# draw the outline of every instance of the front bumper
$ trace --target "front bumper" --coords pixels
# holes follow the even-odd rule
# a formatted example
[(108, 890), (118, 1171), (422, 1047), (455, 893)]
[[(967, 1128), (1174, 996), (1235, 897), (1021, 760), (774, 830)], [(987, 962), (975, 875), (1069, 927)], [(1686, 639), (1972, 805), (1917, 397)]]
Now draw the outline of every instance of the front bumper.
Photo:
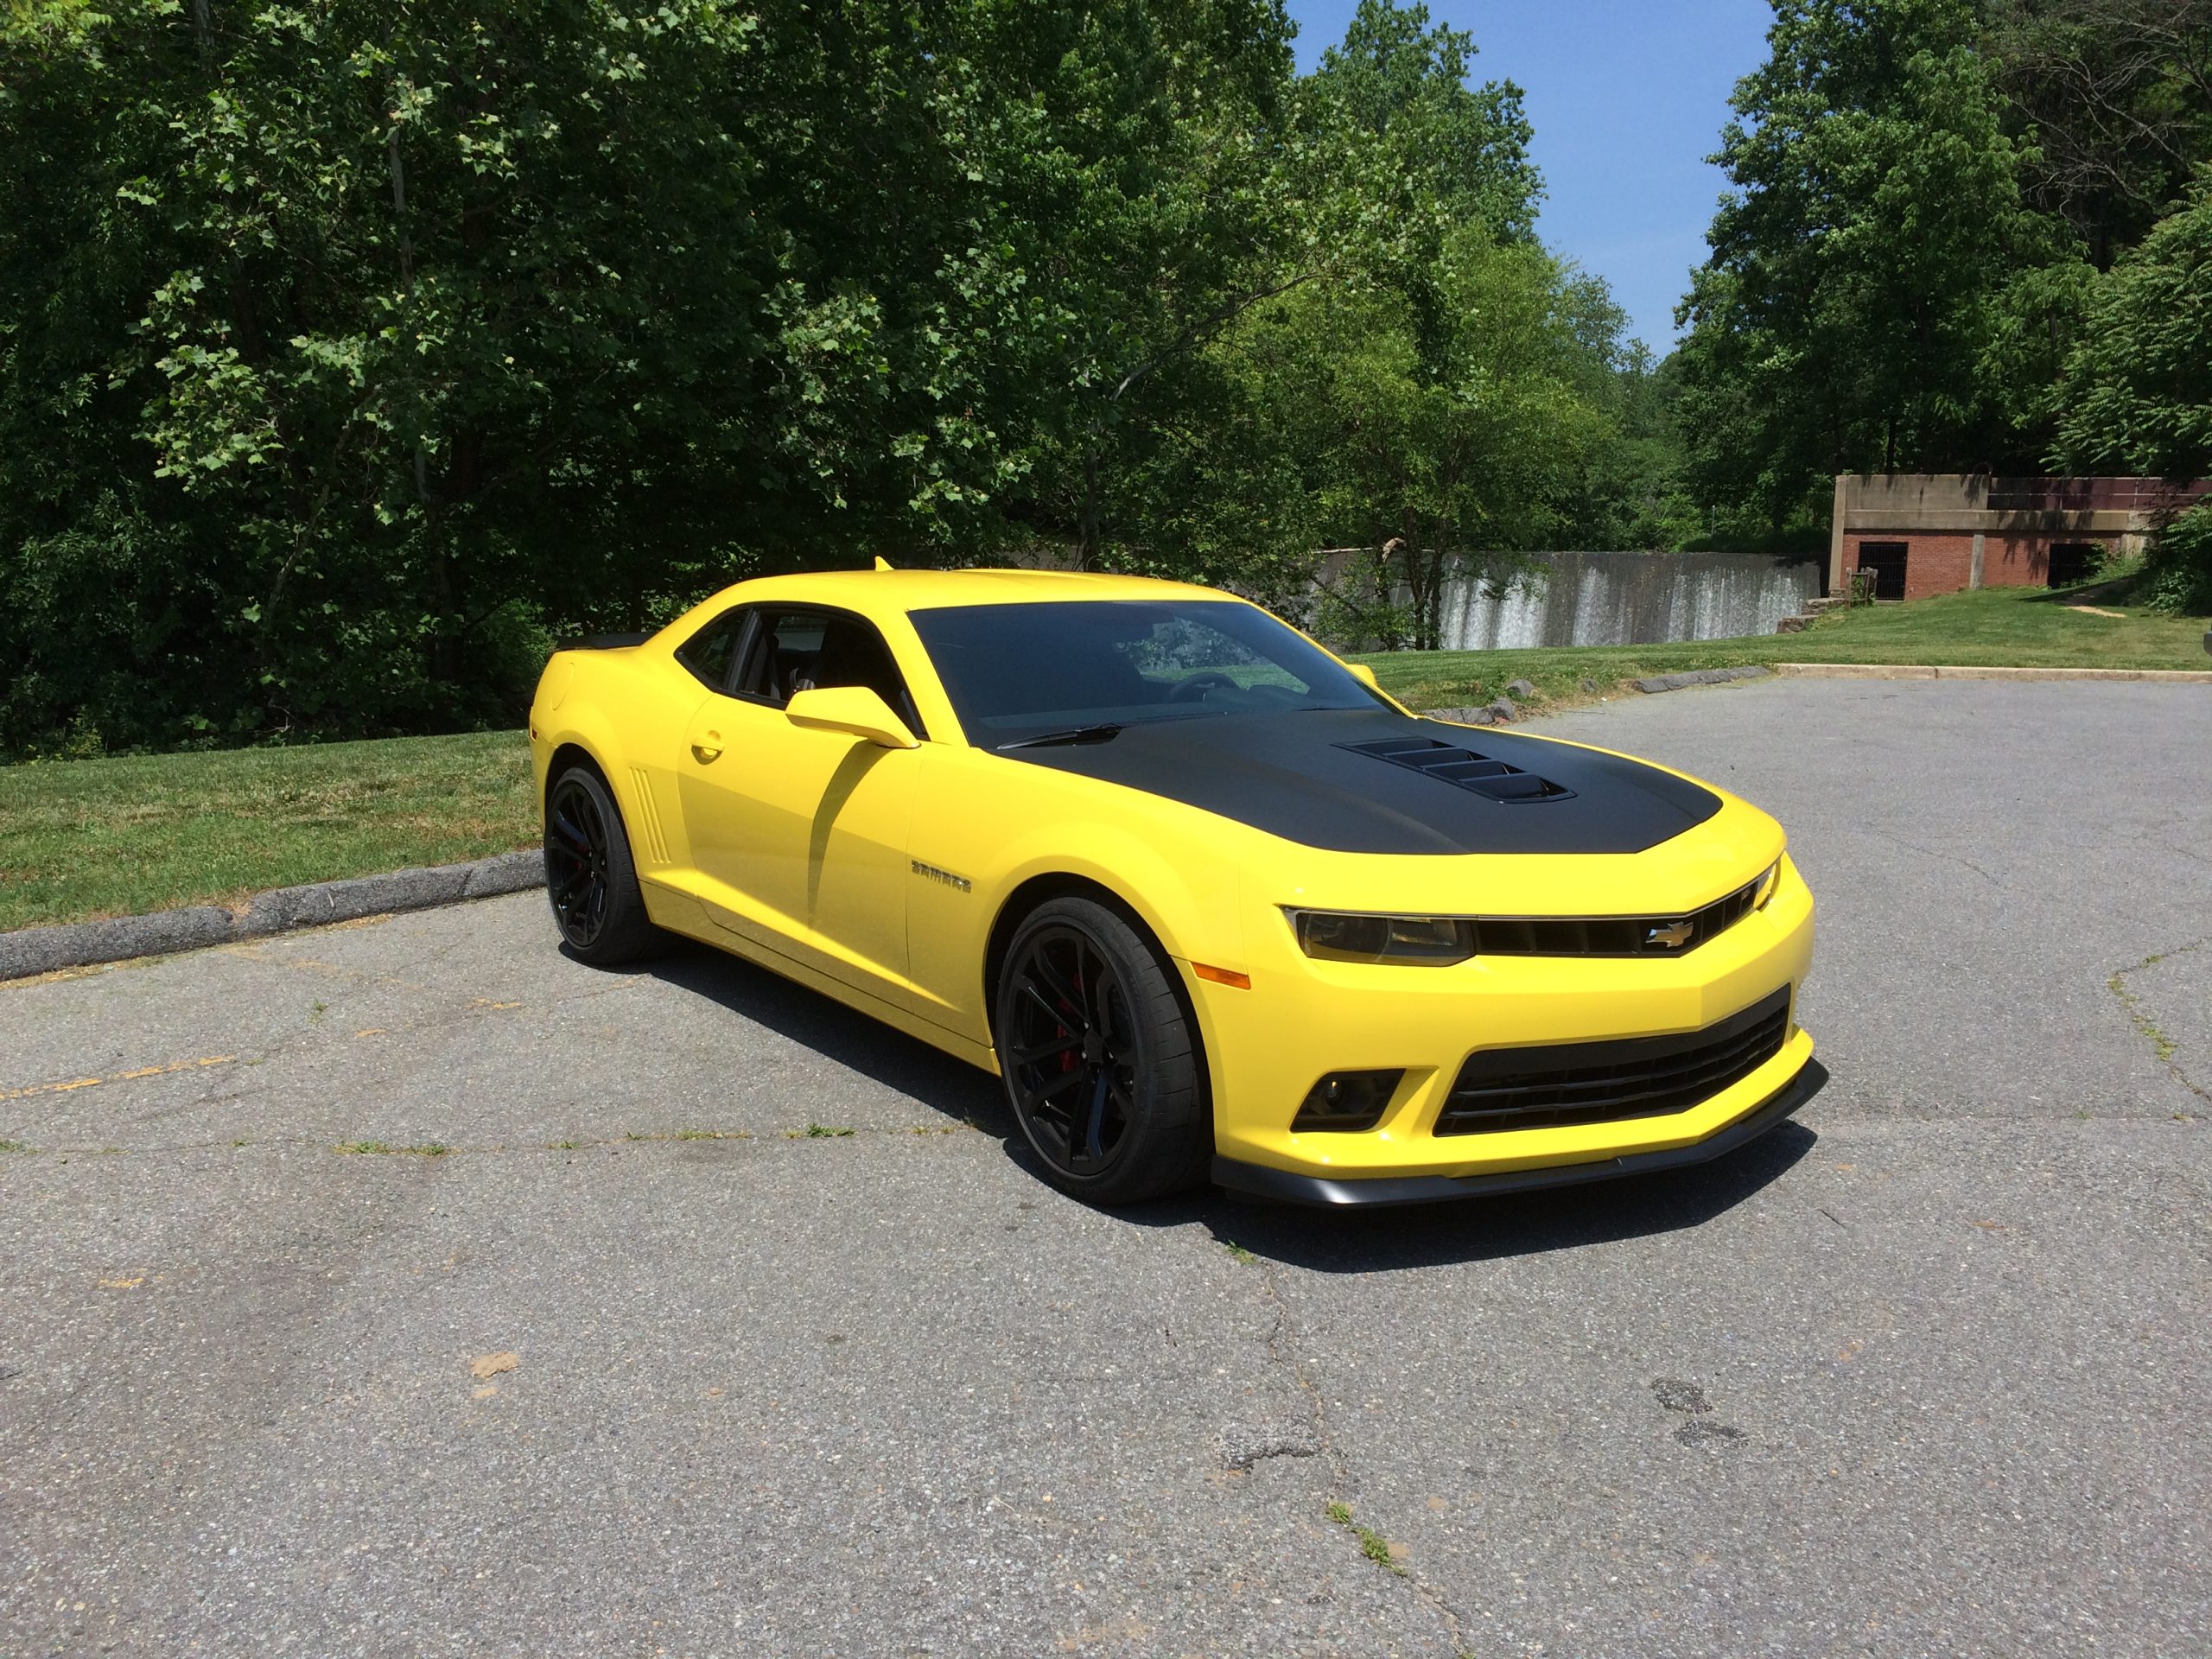
[(1294, 1205), (1330, 1208), (1387, 1206), (1497, 1196), (1684, 1167), (1717, 1159), (1759, 1137), (1796, 1112), (1826, 1084), (1826, 1068), (1810, 1062), (1783, 1090), (1738, 1121), (1704, 1140), (1679, 1147), (1593, 1161), (1460, 1176), (1384, 1177), (1348, 1180), (1294, 1173), (1221, 1157), (1214, 1158), (1211, 1173), (1215, 1184), (1231, 1191)]
[[(1522, 1185), (1586, 1179), (1699, 1158), (1785, 1095), (1812, 1060), (1813, 1039), (1795, 1023), (1796, 995), (1809, 970), (1814, 927), (1813, 896), (1787, 859), (1770, 904), (1679, 959), (1479, 957), (1448, 969), (1334, 963), (1305, 958), (1276, 912), (1254, 936), (1274, 950), (1251, 952), (1249, 990), (1192, 979), (1214, 1085), (1217, 1180), (1247, 1190), (1384, 1191), (1412, 1183), (1432, 1197), (1505, 1189), (1504, 1178), (1540, 1177)], [(1685, 1109), (1663, 1115), (1478, 1133), (1437, 1133), (1440, 1116), (1469, 1052), (1700, 1033), (1787, 988), (1792, 1001), (1781, 1048), (1756, 1069)], [(1403, 1081), (1376, 1126), (1366, 1131), (1295, 1131), (1291, 1120), (1315, 1080), (1330, 1072), (1401, 1068)]]

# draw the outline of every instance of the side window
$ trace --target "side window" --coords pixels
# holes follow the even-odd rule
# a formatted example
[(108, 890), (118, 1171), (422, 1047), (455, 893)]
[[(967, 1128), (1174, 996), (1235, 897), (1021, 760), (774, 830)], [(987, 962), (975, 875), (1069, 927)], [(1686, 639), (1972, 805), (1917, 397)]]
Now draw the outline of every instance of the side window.
[(675, 653), (677, 659), (711, 690), (727, 691), (734, 658), (742, 639), (749, 612), (742, 607), (726, 613), (692, 636)]
[(926, 735), (915, 705), (887, 645), (871, 624), (839, 612), (764, 609), (738, 683), (739, 694), (781, 708), (800, 690), (861, 685), (875, 690), (918, 737)]

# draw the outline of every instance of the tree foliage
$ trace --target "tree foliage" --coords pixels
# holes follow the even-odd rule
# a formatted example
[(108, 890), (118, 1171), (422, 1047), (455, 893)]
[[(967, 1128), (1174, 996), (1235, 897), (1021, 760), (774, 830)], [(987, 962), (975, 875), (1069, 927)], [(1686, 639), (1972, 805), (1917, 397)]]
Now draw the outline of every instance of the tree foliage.
[(1966, 0), (1780, 0), (1769, 61), (1738, 86), (1718, 159), (1735, 186), (1709, 233), (1713, 252), (1685, 302), (1684, 401), (1699, 480), (1708, 498), (1758, 504), (1777, 526), (1821, 475), (1849, 469), (1919, 468), (1988, 445), (1990, 403), (1980, 372), (2010, 257), (2032, 233), (2018, 199), (2018, 160), (1987, 63), (1976, 48), (1976, 14)]
[[(1604, 373), (1619, 319), (1546, 261), (1532, 238), (1539, 188), (1516, 88), (1467, 82), (1472, 41), (1389, 0), (1368, 0), (1317, 76), (1294, 78), (1280, 0), (1128, 0), (1100, 8), (853, 0), (832, 8), (698, 0), (239, 3), (239, 0), (10, 0), (0, 60), (0, 646), (16, 665), (0, 707), (0, 753), (424, 729), (511, 718), (554, 635), (650, 624), (734, 575), (803, 565), (1038, 556), (1199, 574), (1290, 600), (1303, 593), (1320, 532), (1421, 524), (1424, 549), (1524, 536), (1580, 433), (1609, 430)], [(1386, 423), (1415, 444), (1403, 493), (1354, 515), (1343, 505), (1375, 466), (1360, 440)], [(1260, 342), (1286, 316), (1333, 359), (1275, 362)], [(1329, 423), (1291, 405), (1293, 385), (1377, 398)]]
[(2194, 168), (2212, 153), (2212, 0), (1991, 0), (1986, 42), (2017, 130), (2028, 141), (2023, 181), (2031, 204), (2063, 219), (2099, 270), (2139, 241), (2187, 187)]
[[(2212, 476), (2212, 180), (2198, 186), (2181, 208), (2157, 224), (2139, 245), (2121, 257), (2095, 296), (2082, 340), (2068, 364), (2059, 446), (2065, 465), (2186, 480)], [(2200, 506), (2161, 532), (2152, 548), (2150, 572), (2153, 598), (2165, 608), (2212, 613), (2212, 509)]]
[(1828, 475), (1847, 470), (2037, 471), (2047, 462), (2153, 467), (2141, 412), (2087, 365), (2115, 363), (2119, 339), (2146, 340), (2145, 323), (2122, 324), (2153, 282), (2128, 251), (2158, 242), (2194, 170), (2212, 162), (2212, 3), (2181, 0), (1777, 0), (1769, 62), (1739, 84), (1719, 160), (1734, 184), (1710, 230), (1712, 251), (1681, 309), (1689, 327), (1674, 360), (1690, 491), (1708, 524), (1774, 533), (1825, 515)]

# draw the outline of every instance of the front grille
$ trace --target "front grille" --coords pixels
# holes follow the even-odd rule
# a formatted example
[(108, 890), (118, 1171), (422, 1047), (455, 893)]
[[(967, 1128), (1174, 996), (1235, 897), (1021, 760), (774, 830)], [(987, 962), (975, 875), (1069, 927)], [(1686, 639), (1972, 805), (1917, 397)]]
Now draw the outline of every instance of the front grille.
[[(1557, 957), (1681, 957), (1698, 948), (1751, 912), (1764, 874), (1758, 880), (1694, 912), (1671, 916), (1574, 918), (1475, 918), (1476, 950), (1478, 955), (1524, 955)], [(1678, 944), (1663, 943), (1679, 925), (1689, 929)]]
[(1675, 1035), (1477, 1052), (1464, 1065), (1434, 1128), (1439, 1136), (1548, 1128), (1668, 1115), (1688, 1109), (1742, 1080), (1779, 1052), (1787, 1034), (1790, 992), (1786, 986), (1756, 1005), (1700, 1031)]

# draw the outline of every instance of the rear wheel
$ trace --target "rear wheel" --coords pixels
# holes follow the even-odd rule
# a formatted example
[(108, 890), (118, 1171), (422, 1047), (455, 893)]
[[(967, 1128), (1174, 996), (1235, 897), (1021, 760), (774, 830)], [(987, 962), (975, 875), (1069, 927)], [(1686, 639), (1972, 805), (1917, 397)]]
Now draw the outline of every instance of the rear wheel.
[(1125, 917), (1089, 899), (1052, 899), (1023, 920), (1009, 944), (996, 989), (998, 1052), (1011, 1103), (1023, 1135), (1056, 1185), (1077, 1196), (1106, 1205), (1156, 1198), (1201, 1183), (1211, 1149), (1210, 1110), (1195, 1032), (1161, 961)]
[(637, 961), (664, 948), (666, 938), (647, 917), (620, 813), (601, 777), (586, 766), (566, 769), (549, 787), (546, 800), (544, 844), (548, 894), (563, 938), (579, 957), (596, 967)]

